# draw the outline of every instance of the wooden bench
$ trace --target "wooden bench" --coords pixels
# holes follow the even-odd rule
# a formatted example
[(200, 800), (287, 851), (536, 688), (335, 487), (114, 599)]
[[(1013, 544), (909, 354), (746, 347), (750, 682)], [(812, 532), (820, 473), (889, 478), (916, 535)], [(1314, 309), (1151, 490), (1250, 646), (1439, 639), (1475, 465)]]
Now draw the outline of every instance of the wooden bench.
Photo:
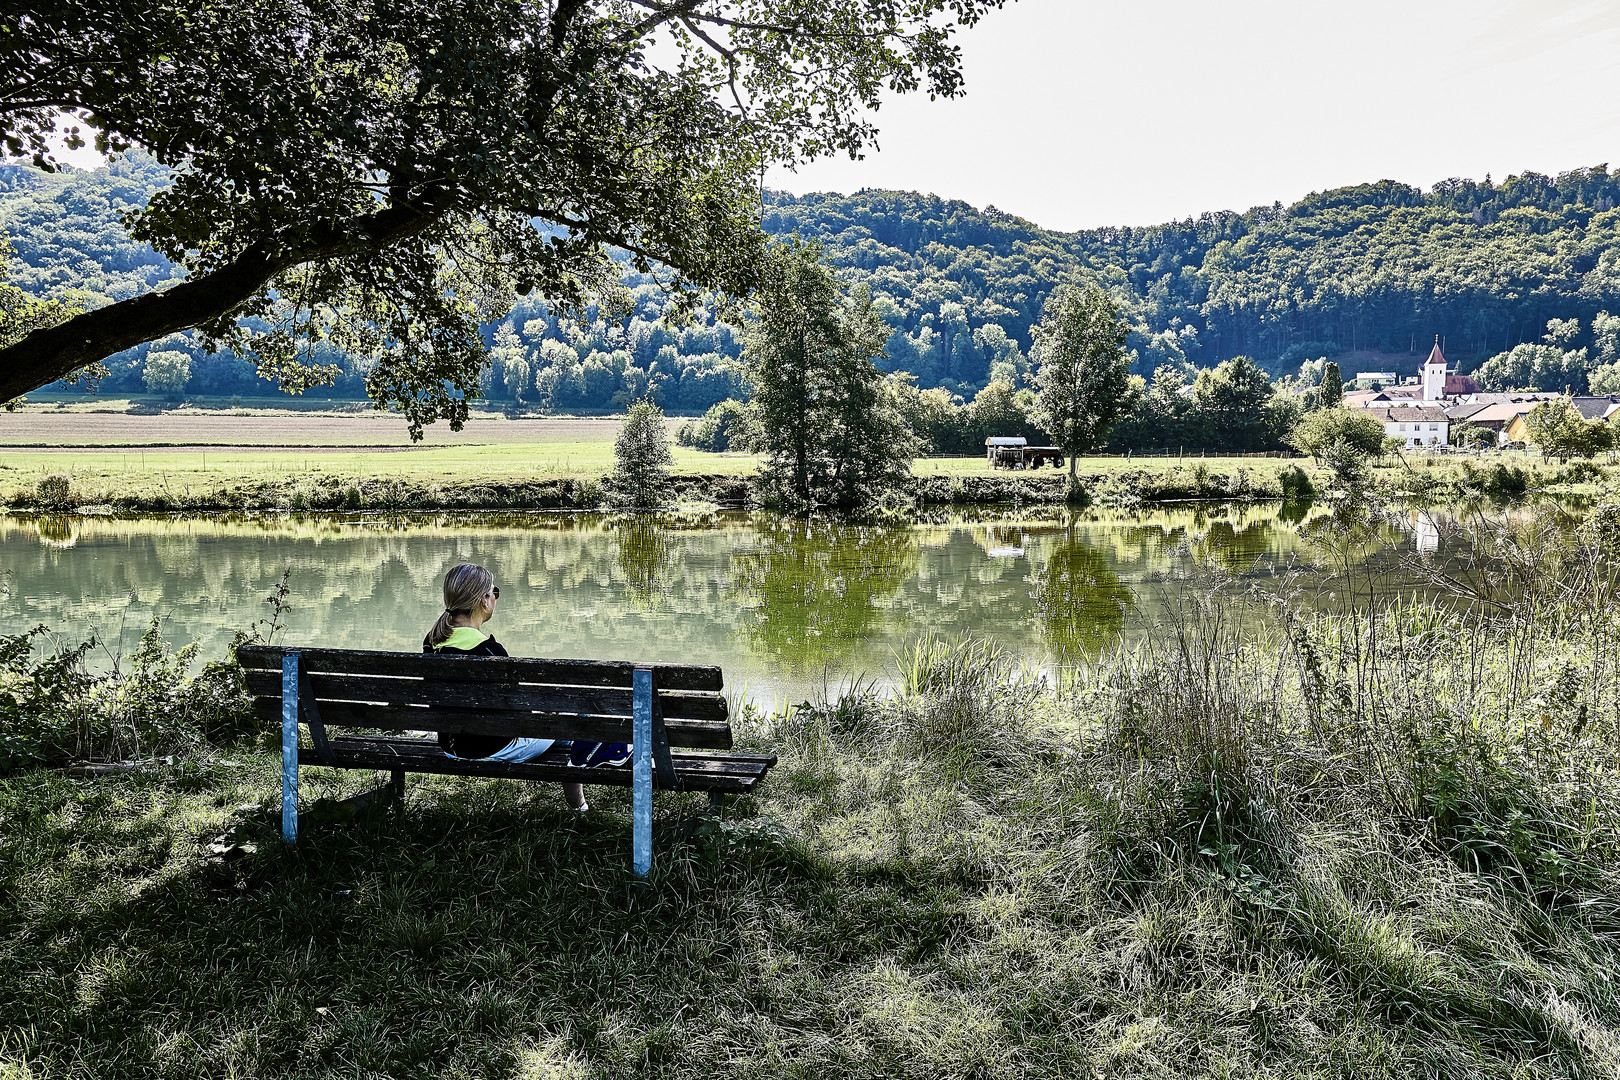
[[(642, 877), (650, 871), (652, 790), (706, 791), (717, 806), (725, 795), (751, 792), (776, 761), (776, 756), (734, 752), (720, 668), (711, 666), (441, 655), (249, 645), (236, 651), (259, 715), (267, 723), (281, 722), (283, 770), (282, 825), (285, 841), (296, 843), (299, 766), (390, 771), (390, 784), (361, 798), (402, 796), (407, 772), (621, 786), (633, 788), (633, 872)], [(466, 732), (494, 736), (633, 743), (634, 751), (628, 767), (571, 768), (566, 748), (555, 746), (534, 762), (514, 763), (455, 758), (442, 752), (435, 738), (408, 733)], [(309, 745), (300, 745), (300, 724), (308, 729)], [(334, 728), (365, 729), (340, 736)]]

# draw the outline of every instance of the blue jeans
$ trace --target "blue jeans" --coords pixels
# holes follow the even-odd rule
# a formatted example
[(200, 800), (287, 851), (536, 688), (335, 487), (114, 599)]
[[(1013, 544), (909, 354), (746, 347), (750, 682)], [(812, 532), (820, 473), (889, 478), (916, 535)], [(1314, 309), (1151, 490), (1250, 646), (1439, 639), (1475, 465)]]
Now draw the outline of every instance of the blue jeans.
[(507, 747), (481, 760), (487, 760), (514, 763), (521, 763), (534, 760), (542, 756), (557, 740), (537, 738), (516, 738)]

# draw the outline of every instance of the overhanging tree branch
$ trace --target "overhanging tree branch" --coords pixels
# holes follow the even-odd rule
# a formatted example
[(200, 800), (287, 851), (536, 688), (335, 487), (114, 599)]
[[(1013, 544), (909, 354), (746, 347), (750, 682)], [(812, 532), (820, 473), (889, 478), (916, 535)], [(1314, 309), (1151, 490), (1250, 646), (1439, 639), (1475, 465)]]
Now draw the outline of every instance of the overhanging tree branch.
[(250, 248), (226, 265), (163, 291), (145, 294), (78, 315), (56, 326), (37, 330), (0, 351), (0, 401), (8, 401), (124, 349), (227, 316), (262, 290), (279, 273), (305, 263), (381, 250), (392, 243), (425, 230), (443, 215), (397, 206), (352, 224), (340, 234), (330, 230), (301, 248), (273, 254), (258, 246)]

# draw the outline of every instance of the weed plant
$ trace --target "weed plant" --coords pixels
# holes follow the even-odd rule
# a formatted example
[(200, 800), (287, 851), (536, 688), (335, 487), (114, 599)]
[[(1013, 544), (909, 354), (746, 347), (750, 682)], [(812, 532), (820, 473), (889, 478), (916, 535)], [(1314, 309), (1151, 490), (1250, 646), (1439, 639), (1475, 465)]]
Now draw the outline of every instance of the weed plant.
[[(660, 795), (655, 873), (644, 891), (628, 879), (628, 797), (596, 788), (590, 815), (572, 814), (552, 792), (514, 783), (414, 777), (402, 811), (377, 821), (314, 826), (291, 851), (274, 838), (276, 759), (247, 745), (200, 747), (152, 774), (84, 781), (36, 768), (0, 780), (0, 1068), (16, 1076), (767, 1077), (1615, 1077), (1620, 1061), (1620, 609), (1615, 593), (1620, 508), (1600, 506), (1580, 525), (1546, 510), (1471, 522), (1475, 555), (1408, 568), (1443, 603), (1396, 598), (1324, 604), (1315, 596), (1214, 592), (1171, 608), (1155, 631), (1051, 678), (1021, 668), (986, 641), (925, 636), (897, 656), (894, 692), (864, 681), (782, 712), (739, 711), (738, 743), (782, 758), (759, 792), (714, 815), (693, 795)], [(374, 781), (309, 769), (309, 799), (335, 798)], [(1373, 527), (1350, 516), (1323, 533), (1348, 545)], [(1269, 619), (1236, 619), (1237, 604), (1262, 604)]]

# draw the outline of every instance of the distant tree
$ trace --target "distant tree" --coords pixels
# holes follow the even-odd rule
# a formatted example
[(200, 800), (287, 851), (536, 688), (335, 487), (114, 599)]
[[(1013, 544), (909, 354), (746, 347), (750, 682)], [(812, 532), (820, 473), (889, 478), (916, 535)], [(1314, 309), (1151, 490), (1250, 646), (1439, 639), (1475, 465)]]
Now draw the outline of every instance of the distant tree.
[(744, 353), (758, 424), (758, 445), (768, 458), (762, 477), (798, 506), (836, 505), (847, 510), (873, 497), (908, 473), (916, 442), (883, 389), (883, 376), (872, 360), (881, 356), (887, 329), (865, 292), (847, 300), (830, 270), (821, 262), (821, 247), (793, 242), (775, 249), (773, 269), (758, 305), (758, 316), (746, 332)]
[(499, 325), (494, 334), (494, 341), (488, 351), (489, 361), (494, 370), (501, 378), (507, 394), (515, 400), (525, 400), (526, 392), (533, 386), (529, 352), (517, 334), (510, 320)]
[(885, 376), (885, 388), (892, 408), (897, 411), (918, 443), (920, 453), (946, 455), (968, 453), (972, 434), (968, 430), (967, 412), (956, 397), (942, 388), (920, 389), (910, 372), (897, 371)]
[(1343, 397), (1343, 382), (1337, 362), (1327, 361), (1323, 370), (1322, 380), (1317, 392), (1317, 408), (1328, 409), (1340, 407)]
[(1613, 315), (1606, 311), (1599, 311), (1592, 321), (1594, 367), (1587, 374), (1589, 392), (1596, 395), (1620, 394), (1620, 316)]
[[(1239, 450), (1260, 450), (1265, 448), (1267, 438), (1265, 406), (1274, 393), (1269, 378), (1253, 359), (1247, 356), (1237, 356), (1224, 361), (1212, 371), (1201, 372), (1194, 385), (1193, 399), (1208, 445)], [(1280, 430), (1277, 437), (1286, 436)]]
[(1613, 428), (1600, 420), (1586, 421), (1567, 397), (1540, 403), (1525, 416), (1525, 423), (1530, 432), (1533, 444), (1545, 457), (1556, 457), (1565, 462), (1571, 457), (1590, 458), (1615, 446)]
[[(1474, 377), (1484, 389), (1492, 391), (1518, 390), (1557, 391), (1583, 388), (1593, 361), (1587, 349), (1567, 349), (1579, 332), (1578, 319), (1555, 319), (1548, 321), (1541, 343), (1522, 343), (1485, 361), (1474, 373)], [(1599, 347), (1603, 346), (1603, 334), (1599, 331)], [(1601, 313), (1600, 318), (1607, 319), (1607, 313)], [(1598, 364), (1604, 363), (1600, 354)]]
[(615, 467), (606, 484), (619, 502), (637, 509), (648, 509), (662, 505), (667, 496), (672, 458), (663, 412), (650, 400), (642, 399), (631, 406), (615, 440)]
[(847, 511), (873, 503), (897, 488), (910, 473), (911, 463), (920, 445), (885, 392), (882, 373), (873, 360), (882, 356), (887, 327), (873, 309), (870, 291), (863, 284), (845, 304), (841, 314), (845, 345), (829, 354), (830, 365), (827, 375), (827, 412), (829, 420), (825, 450), (829, 471), (825, 490), (830, 504)]
[(1028, 391), (1018, 391), (1010, 379), (994, 378), (977, 393), (968, 407), (967, 426), (969, 431), (965, 452), (979, 454), (984, 453), (984, 439), (994, 436), (1030, 436), (1033, 432), (1029, 417), (1030, 396)]
[(1588, 385), (1591, 393), (1597, 395), (1611, 395), (1620, 394), (1620, 363), (1597, 366), (1588, 372)]
[(1075, 456), (1102, 446), (1115, 422), (1129, 411), (1129, 360), (1123, 345), (1129, 331), (1112, 300), (1097, 286), (1060, 286), (1047, 300), (1040, 323), (1033, 329), (1038, 392), (1036, 420), (1069, 458), (1070, 477), (1077, 475)]
[(1532, 409), (1525, 415), (1525, 424), (1534, 446), (1546, 457), (1558, 457), (1567, 460), (1575, 442), (1575, 428), (1585, 421), (1567, 398), (1543, 402)]
[(1498, 440), (1497, 432), (1481, 425), (1463, 422), (1451, 424), (1447, 441), (1453, 446), (1477, 451), (1494, 446)]
[(683, 424), (677, 433), (677, 441), (682, 445), (709, 452), (751, 451), (757, 439), (757, 423), (754, 410), (750, 405), (730, 399), (712, 405), (700, 420)]
[(183, 352), (168, 350), (152, 350), (147, 353), (143, 375), (143, 380), (149, 392), (164, 395), (172, 399), (177, 398), (183, 394), (191, 374), (191, 357)]
[(1288, 438), (1290, 443), (1302, 452), (1320, 459), (1329, 447), (1341, 444), (1354, 452), (1369, 457), (1383, 453), (1384, 433), (1383, 425), (1375, 418), (1363, 411), (1339, 408), (1317, 410), (1304, 416), (1293, 429)]

